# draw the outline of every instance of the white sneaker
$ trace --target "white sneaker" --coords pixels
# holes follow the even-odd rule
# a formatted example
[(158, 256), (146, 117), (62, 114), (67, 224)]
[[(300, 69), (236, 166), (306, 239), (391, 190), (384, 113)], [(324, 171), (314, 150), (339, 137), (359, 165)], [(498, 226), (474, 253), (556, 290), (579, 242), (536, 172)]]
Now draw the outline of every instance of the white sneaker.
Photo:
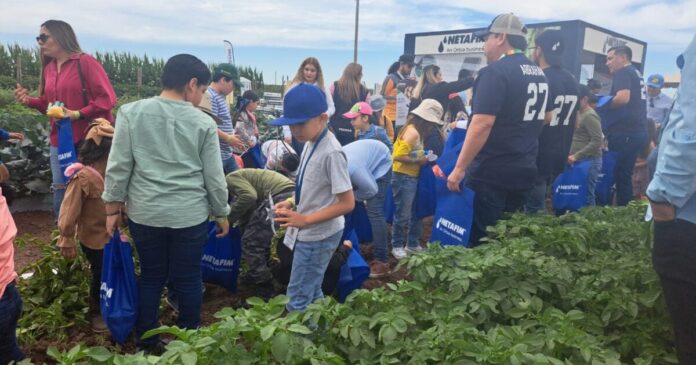
[(419, 246), (415, 247), (407, 247), (405, 248), (405, 252), (408, 254), (416, 254), (421, 252), (424, 251), (423, 247)]
[(405, 258), (408, 254), (404, 248), (402, 247), (398, 247), (400, 248), (393, 248), (392, 251), (392, 255), (398, 260)]

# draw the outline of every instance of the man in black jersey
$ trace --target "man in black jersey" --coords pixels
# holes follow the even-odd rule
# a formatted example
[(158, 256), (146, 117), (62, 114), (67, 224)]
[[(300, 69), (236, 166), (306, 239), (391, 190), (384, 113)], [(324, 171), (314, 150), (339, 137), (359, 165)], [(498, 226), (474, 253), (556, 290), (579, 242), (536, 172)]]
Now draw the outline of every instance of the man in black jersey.
[(525, 205), (525, 211), (529, 213), (541, 212), (545, 211), (547, 191), (549, 185), (555, 177), (565, 169), (575, 127), (578, 105), (578, 83), (572, 75), (561, 67), (565, 41), (560, 30), (547, 30), (537, 36), (535, 40), (536, 46), (533, 52), (533, 59), (543, 70), (549, 84), (549, 96), (545, 118), (545, 124), (539, 137), (539, 149), (537, 157), (537, 178), (534, 187), (527, 198)]
[(527, 46), (525, 35), (527, 31), (523, 23), (514, 14), (501, 14), (495, 18), (488, 28), (475, 34), (485, 40), (484, 52), (489, 65), (481, 69), (474, 85), (472, 108), (473, 116), (467, 132), (467, 137), (454, 169), (448, 178), (448, 189), (459, 192), (461, 183), (466, 176), (465, 185), (475, 192), (474, 211), (474, 220), (470, 237), (471, 245), (477, 245), (485, 233), (486, 227), (495, 224), (505, 212), (517, 211), (523, 207), (526, 195), (533, 186), (537, 173), (536, 162), (538, 139), (544, 120), (549, 89), (542, 69), (527, 59), (523, 53)]
[(617, 153), (617, 160), (614, 172), (616, 187), (616, 193), (617, 205), (624, 206), (633, 198), (632, 183), (632, 178), (634, 166), (637, 156), (646, 146), (648, 142), (647, 127), (646, 89), (641, 73), (631, 64), (632, 50), (627, 46), (615, 46), (608, 51), (606, 64), (613, 75), (611, 93), (613, 97), (611, 108), (625, 108), (622, 117), (607, 127), (607, 138), (610, 150)]

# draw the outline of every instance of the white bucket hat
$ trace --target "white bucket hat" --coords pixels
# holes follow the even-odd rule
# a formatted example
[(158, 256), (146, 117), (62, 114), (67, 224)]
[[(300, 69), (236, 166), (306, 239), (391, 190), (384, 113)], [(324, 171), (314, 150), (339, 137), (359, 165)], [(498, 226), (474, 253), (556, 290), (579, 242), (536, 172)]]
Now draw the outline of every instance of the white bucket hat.
[(416, 115), (429, 122), (436, 124), (440, 126), (444, 125), (446, 123), (442, 120), (443, 112), (443, 108), (439, 102), (433, 99), (426, 99), (421, 102), (419, 106), (414, 109), (411, 113)]

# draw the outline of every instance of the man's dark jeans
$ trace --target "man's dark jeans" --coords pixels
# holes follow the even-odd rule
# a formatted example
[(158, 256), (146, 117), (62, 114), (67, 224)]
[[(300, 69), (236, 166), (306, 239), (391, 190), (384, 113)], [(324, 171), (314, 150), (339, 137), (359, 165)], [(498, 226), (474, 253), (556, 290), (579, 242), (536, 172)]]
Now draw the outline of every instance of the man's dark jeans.
[(675, 335), (677, 352), (680, 364), (696, 365), (696, 224), (683, 220), (678, 219), (673, 221), (663, 222), (655, 222), (654, 230), (653, 264), (661, 282), (665, 299), (672, 321)]
[(609, 150), (617, 153), (617, 159), (614, 173), (616, 188), (617, 205), (624, 206), (633, 199), (632, 181), (632, 177), (636, 160), (641, 151), (643, 151), (648, 142), (647, 132), (638, 132), (636, 133), (610, 133), (607, 138)]
[(492, 186), (489, 184), (481, 182), (470, 181), (465, 185), (475, 192), (474, 205), (474, 215), (470, 238), (470, 246), (473, 247), (480, 244), (480, 239), (486, 236), (486, 227), (495, 225), (498, 220), (501, 219), (504, 213), (522, 211), (527, 197), (531, 189), (521, 190), (507, 190)]
[(191, 227), (178, 229), (163, 227), (152, 227), (136, 223), (131, 220), (129, 226), (140, 259), (141, 273), (139, 281), (139, 289), (138, 318), (136, 324), (136, 334), (139, 346), (148, 346), (154, 344), (160, 339), (157, 335), (144, 340), (139, 339), (148, 330), (159, 327), (159, 309), (162, 291), (168, 281), (172, 283), (178, 300), (179, 310), (177, 321), (177, 327), (188, 329), (194, 329), (199, 326), (202, 302), (202, 291), (201, 262), (203, 251), (207, 238), (208, 220)]

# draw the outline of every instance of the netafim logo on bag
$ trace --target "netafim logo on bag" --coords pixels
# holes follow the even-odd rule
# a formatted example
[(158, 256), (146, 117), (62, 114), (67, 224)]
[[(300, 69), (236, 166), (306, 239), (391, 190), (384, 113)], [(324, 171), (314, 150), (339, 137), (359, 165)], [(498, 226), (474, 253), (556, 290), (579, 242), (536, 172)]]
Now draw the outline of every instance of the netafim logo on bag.
[(205, 265), (216, 271), (232, 271), (235, 260), (231, 259), (218, 259), (213, 256), (214, 255), (206, 254), (202, 258), (202, 265)]
[[(462, 236), (466, 231), (466, 229), (450, 221), (445, 218), (441, 218), (437, 221), (436, 225), (436, 229), (440, 229), (444, 228), (452, 232), (457, 235)], [(445, 233), (449, 233), (447, 232), (445, 231)]]
[(113, 293), (113, 288), (109, 288), (106, 282), (102, 282), (101, 284), (100, 291), (101, 297), (107, 300), (110, 299)]
[(581, 189), (581, 185), (573, 184), (569, 184), (565, 185), (560, 185), (556, 187), (555, 193), (564, 194), (566, 195), (571, 194), (577, 194), (580, 190)]

